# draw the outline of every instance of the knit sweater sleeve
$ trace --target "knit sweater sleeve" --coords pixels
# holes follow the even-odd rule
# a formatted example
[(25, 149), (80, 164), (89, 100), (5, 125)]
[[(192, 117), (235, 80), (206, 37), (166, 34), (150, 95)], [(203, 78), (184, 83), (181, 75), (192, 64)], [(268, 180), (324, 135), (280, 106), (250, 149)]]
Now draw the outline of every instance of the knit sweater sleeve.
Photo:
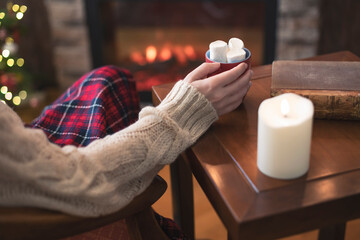
[(7, 206), (34, 206), (62, 211), (70, 214), (82, 216), (97, 216), (111, 213), (120, 209), (125, 206), (137, 195), (144, 191), (161, 168), (166, 164), (173, 162), (178, 155), (197, 140), (217, 118), (216, 112), (206, 98), (193, 87), (183, 81), (179, 81), (164, 100), (158, 107), (146, 107), (140, 112), (139, 121), (125, 129), (94, 142), (85, 147), (66, 146), (62, 148), (49, 142), (42, 130), (25, 128), (17, 115), (8, 107), (0, 102), (0, 205)]

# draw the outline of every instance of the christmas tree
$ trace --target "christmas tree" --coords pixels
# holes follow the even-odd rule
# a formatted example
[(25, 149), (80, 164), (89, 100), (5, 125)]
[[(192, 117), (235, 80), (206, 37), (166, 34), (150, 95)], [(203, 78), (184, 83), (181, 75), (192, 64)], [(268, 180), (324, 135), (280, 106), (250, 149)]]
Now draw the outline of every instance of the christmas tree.
[(18, 56), (19, 40), (22, 37), (23, 29), (21, 22), (27, 9), (26, 5), (18, 5), (10, 1), (7, 4), (6, 9), (0, 9), (0, 100), (5, 103), (11, 106), (16, 106), (22, 104), (31, 90), (32, 84), (32, 76), (25, 70), (26, 64), (25, 60), (22, 57)]

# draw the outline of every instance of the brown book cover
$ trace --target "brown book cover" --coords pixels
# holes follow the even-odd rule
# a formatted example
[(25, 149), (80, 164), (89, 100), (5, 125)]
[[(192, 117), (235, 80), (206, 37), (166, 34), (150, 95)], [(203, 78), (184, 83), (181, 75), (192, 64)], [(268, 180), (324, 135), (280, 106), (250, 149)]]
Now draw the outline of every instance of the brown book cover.
[(315, 108), (315, 118), (326, 119), (335, 119), (360, 120), (360, 62), (326, 61), (273, 61), (272, 68), (271, 97), (288, 92), (299, 94), (312, 100)]

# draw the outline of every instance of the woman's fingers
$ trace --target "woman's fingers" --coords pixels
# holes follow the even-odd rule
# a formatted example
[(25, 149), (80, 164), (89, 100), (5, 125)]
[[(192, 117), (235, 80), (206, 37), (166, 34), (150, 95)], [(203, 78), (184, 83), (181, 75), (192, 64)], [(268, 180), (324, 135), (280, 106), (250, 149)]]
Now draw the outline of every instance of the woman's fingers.
[(227, 71), (225, 71), (216, 75), (211, 77), (212, 78), (214, 79), (214, 82), (216, 85), (225, 86), (231, 83), (235, 80), (239, 78), (242, 74), (244, 74), (248, 67), (249, 66), (245, 63), (242, 63)]
[(237, 92), (238, 92), (242, 89), (246, 89), (247, 92), (248, 88), (249, 82), (252, 76), (252, 71), (250, 70), (248, 70), (239, 78), (227, 85), (223, 87), (223, 89), (222, 93), (224, 96), (228, 95), (232, 95)]
[(246, 71), (248, 67), (247, 63), (242, 63), (232, 69), (208, 78), (207, 75), (215, 71), (220, 67), (220, 63), (204, 63), (194, 70), (185, 77), (184, 81), (190, 83), (210, 101), (217, 112), (219, 116), (229, 112), (233, 110), (240, 105), (251, 85), (249, 82), (252, 76), (252, 71), (250, 70)]
[(207, 77), (207, 75), (212, 73), (216, 71), (220, 66), (220, 63), (202, 63), (202, 64), (187, 75), (184, 80), (185, 81), (189, 83), (193, 82), (193, 81), (202, 79), (206, 77)]
[(239, 89), (233, 95), (227, 96), (219, 101), (213, 103), (214, 108), (218, 109), (219, 114), (221, 114), (229, 112), (237, 108), (243, 101), (246, 95), (252, 84), (250, 81), (247, 86), (243, 88)]

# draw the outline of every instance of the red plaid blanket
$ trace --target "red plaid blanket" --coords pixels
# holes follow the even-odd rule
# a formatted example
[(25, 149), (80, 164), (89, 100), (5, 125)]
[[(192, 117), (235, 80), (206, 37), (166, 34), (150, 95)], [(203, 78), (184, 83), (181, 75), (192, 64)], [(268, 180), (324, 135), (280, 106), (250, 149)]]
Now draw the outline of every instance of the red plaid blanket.
[[(39, 117), (34, 120), (28, 127), (39, 128), (43, 130), (51, 142), (61, 146), (67, 145), (86, 146), (94, 140), (116, 132), (128, 126), (133, 123), (138, 119), (139, 108), (139, 98), (136, 90), (135, 83), (129, 71), (113, 66), (106, 66), (94, 70), (82, 77), (77, 81), (63, 94), (53, 103), (45, 108)], [(69, 238), (70, 240), (81, 239), (129, 239), (124, 220), (84, 234)], [(172, 239), (187, 239), (176, 223), (155, 213), (157, 219), (164, 232)]]
[(61, 96), (53, 103), (45, 108), (40, 116), (31, 123), (29, 127), (39, 128), (43, 130), (47, 135), (50, 141), (61, 146), (66, 145), (86, 146), (92, 141), (118, 131), (128, 126), (137, 120), (139, 111), (139, 98), (136, 91), (135, 84), (130, 73), (124, 69), (120, 69), (114, 66), (108, 66), (96, 69), (82, 77), (77, 81)]

